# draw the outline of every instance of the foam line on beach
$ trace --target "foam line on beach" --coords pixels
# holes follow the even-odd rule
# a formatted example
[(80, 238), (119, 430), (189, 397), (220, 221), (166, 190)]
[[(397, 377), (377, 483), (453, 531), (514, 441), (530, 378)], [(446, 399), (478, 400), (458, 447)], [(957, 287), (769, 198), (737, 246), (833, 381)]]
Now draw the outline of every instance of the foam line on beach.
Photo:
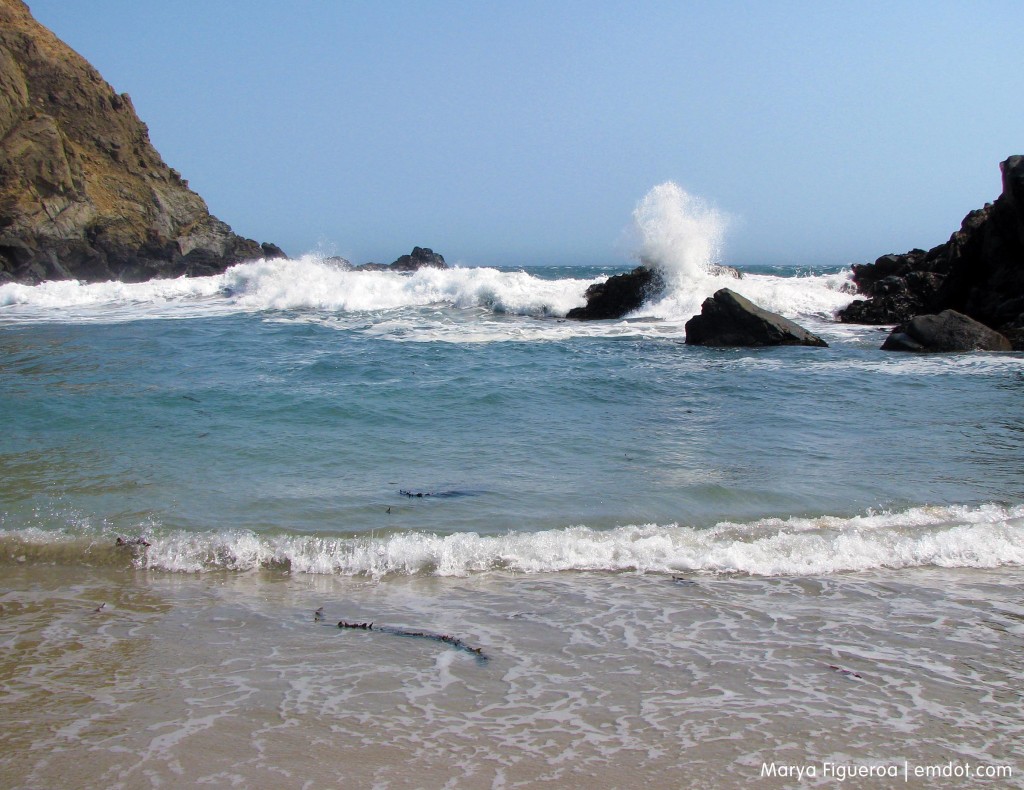
[(761, 576), (816, 575), (884, 568), (941, 567), (991, 568), (1006, 565), (1024, 565), (1024, 506), (991, 505), (922, 507), (893, 512), (871, 512), (849, 518), (840, 516), (773, 518), (744, 523), (723, 522), (707, 529), (681, 525), (627, 525), (604, 531), (578, 526), (527, 533), (494, 535), (405, 532), (375, 537), (284, 534), (269, 535), (243, 530), (214, 532), (154, 531), (146, 535), (147, 545), (115, 545), (115, 536), (19, 530), (0, 533), (0, 562), (90, 562), (176, 572), (286, 570), (294, 573), (380, 576), (421, 574), (459, 576), (496, 571), (527, 573), (579, 571), (742, 574)]

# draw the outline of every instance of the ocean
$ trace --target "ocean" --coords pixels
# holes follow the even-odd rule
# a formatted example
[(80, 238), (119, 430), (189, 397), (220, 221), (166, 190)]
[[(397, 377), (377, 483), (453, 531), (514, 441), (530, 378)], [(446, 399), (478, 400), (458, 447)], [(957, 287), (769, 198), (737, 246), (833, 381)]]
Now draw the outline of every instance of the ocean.
[[(649, 243), (644, 255), (670, 273), (669, 294), (621, 321), (565, 321), (588, 287), (625, 266), (460, 267), (407, 274), (351, 271), (322, 256), (239, 264), (220, 276), (134, 283), (0, 285), (0, 717), (0, 784), (4, 787), (311, 787), (396, 788), (858, 786), (1024, 786), (1024, 357), (1018, 353), (915, 356), (879, 351), (884, 330), (836, 323), (833, 314), (855, 297), (848, 269), (747, 266), (739, 280), (705, 266), (713, 244), (689, 245), (671, 236)], [(709, 349), (685, 346), (684, 322), (720, 287), (729, 287), (821, 335), (830, 348)]]

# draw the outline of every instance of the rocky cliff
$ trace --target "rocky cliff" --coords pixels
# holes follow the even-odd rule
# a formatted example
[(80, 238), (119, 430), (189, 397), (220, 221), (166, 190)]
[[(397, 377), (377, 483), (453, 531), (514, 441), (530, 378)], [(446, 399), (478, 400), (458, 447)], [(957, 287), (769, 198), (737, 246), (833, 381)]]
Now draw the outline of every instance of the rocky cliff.
[(838, 315), (841, 321), (852, 323), (885, 324), (904, 323), (919, 315), (951, 310), (958, 311), (1006, 335), (1017, 349), (1024, 349), (1024, 156), (1013, 156), (1001, 163), (1002, 192), (994, 202), (969, 213), (948, 241), (927, 251), (916, 249), (901, 255), (883, 255), (872, 264), (854, 265), (853, 275), (860, 292), (870, 298), (855, 301)]
[(135, 281), (158, 277), (211, 274), (241, 260), (284, 255), (277, 247), (242, 238), (210, 213), (203, 199), (191, 190), (178, 172), (167, 166), (150, 142), (147, 126), (138, 119), (128, 94), (117, 94), (85, 60), (34, 19), (22, 0), (0, 0), (0, 282), (72, 278), (90, 281), (117, 279)]

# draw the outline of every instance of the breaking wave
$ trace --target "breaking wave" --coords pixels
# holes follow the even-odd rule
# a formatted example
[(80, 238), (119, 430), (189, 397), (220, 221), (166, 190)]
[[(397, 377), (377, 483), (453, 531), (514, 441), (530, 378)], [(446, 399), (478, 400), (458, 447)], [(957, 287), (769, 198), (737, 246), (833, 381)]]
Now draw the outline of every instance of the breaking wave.
[(32, 286), (13, 284), (0, 285), (0, 318), (28, 320), (131, 320), (150, 317), (188, 317), (238, 312), (311, 310), (343, 313), (384, 311), (441, 304), (457, 308), (485, 307), (497, 313), (530, 316), (560, 316), (584, 302), (583, 293), (596, 279), (541, 279), (523, 271), (501, 271), (491, 268), (422, 269), (412, 273), (354, 271), (313, 254), (294, 260), (261, 260), (237, 264), (220, 275), (147, 281), (143, 283), (55, 281)]
[(723, 522), (705, 529), (679, 525), (631, 525), (603, 531), (580, 526), (529, 533), (483, 536), (473, 533), (442, 535), (406, 531), (379, 537), (282, 534), (270, 535), (248, 531), (148, 533), (144, 545), (115, 546), (113, 534), (54, 533), (33, 528), (0, 532), (0, 562), (130, 564), (138, 568), (178, 572), (282, 570), (312, 574), (363, 575), (376, 578), (397, 574), (457, 576), (494, 571), (529, 573), (588, 571), (661, 573), (688, 572), (747, 574), (756, 576), (817, 575), (882, 568), (944, 567), (986, 568), (1024, 564), (1024, 506), (989, 505), (922, 507), (896, 512), (872, 512), (851, 518), (836, 517), (767, 519), (746, 523)]
[[(571, 309), (585, 304), (585, 290), (607, 278), (598, 267), (579, 267), (563, 278), (485, 267), (424, 268), (412, 273), (384, 271), (355, 271), (337, 260), (310, 253), (297, 259), (260, 260), (236, 264), (220, 275), (147, 281), (143, 283), (55, 281), (34, 285), (0, 284), (0, 322), (87, 321), (117, 322), (149, 318), (185, 318), (238, 313), (299, 312), (349, 316), (441, 307), (457, 310), (483, 310), (493, 315), (560, 319)], [(730, 287), (764, 308), (791, 318), (813, 318), (832, 322), (835, 311), (850, 303), (854, 294), (849, 272), (795, 276), (753, 272), (738, 279), (736, 270), (718, 264), (728, 220), (723, 213), (673, 182), (655, 186), (633, 210), (634, 256), (643, 264), (661, 270), (668, 286), (663, 297), (647, 304), (628, 318), (681, 324), (700, 312), (701, 302), (722, 287)]]
[[(411, 274), (351, 271), (313, 255), (294, 260), (262, 260), (235, 265), (219, 276), (146, 281), (142, 283), (55, 281), (36, 285), (6, 284), (0, 287), (0, 323), (71, 322), (117, 322), (158, 318), (195, 318), (242, 313), (313, 314), (320, 316), (369, 318), (373, 323), (407, 310), (429, 311), (438, 307), (458, 311), (484, 311), (483, 315), (465, 313), (457, 333), (474, 333), (473, 322), (488, 315), (539, 319), (563, 317), (571, 308), (585, 304), (584, 293), (589, 286), (605, 279), (588, 270), (580, 276), (551, 279), (527, 272), (480, 268), (422, 269)], [(802, 316), (831, 321), (834, 311), (853, 299), (848, 272), (791, 277), (753, 273), (740, 279), (704, 270), (675, 279), (665, 298), (643, 306), (632, 318), (681, 324), (700, 311), (701, 302), (721, 287), (730, 287), (766, 309), (794, 318)], [(573, 322), (574, 331), (590, 334), (597, 328)], [(507, 326), (498, 333), (484, 333), (496, 340), (511, 330)], [(412, 322), (423, 329), (423, 319)], [(437, 319), (426, 314), (427, 323)]]

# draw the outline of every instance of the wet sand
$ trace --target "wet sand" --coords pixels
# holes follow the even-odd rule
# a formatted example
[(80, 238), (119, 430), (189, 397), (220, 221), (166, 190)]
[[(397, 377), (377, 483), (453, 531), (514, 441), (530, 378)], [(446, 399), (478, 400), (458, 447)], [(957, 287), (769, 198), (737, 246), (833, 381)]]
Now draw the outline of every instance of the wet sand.
[[(1005, 765), (1014, 773), (989, 786), (1020, 786), (1024, 763), (1024, 570), (878, 572), (811, 578), (769, 578), (586, 573), (368, 579), (266, 572), (194, 575), (25, 563), (3, 567), (0, 669), (0, 785), (7, 787), (135, 787), (215, 785), (257, 787), (582, 787), (793, 786), (795, 778), (763, 777), (764, 765), (817, 767), (817, 786), (837, 786), (821, 773), (823, 765)], [(341, 619), (449, 634), (484, 650), (486, 661), (447, 643), (335, 627)], [(860, 786), (967, 787), (964, 778), (876, 779)]]

